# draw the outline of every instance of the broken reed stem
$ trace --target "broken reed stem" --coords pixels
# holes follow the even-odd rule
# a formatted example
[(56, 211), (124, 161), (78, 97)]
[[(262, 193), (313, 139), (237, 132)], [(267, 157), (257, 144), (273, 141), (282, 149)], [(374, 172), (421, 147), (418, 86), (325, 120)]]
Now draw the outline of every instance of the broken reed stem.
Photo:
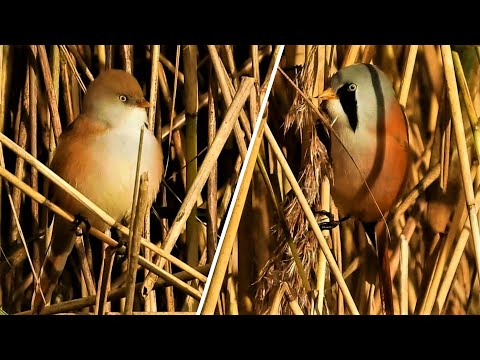
[(400, 104), (405, 110), (407, 101), (414, 68), (415, 64), (416, 57), (418, 49), (418, 45), (410, 45), (409, 48), (407, 60), (404, 67), (403, 75), (401, 84), (400, 88), (399, 99)]
[[(204, 159), (195, 179), (186, 195), (174, 221), (165, 240), (162, 247), (165, 252), (170, 253), (174, 246), (178, 238), (183, 231), (188, 217), (191, 212), (202, 189), (206, 182), (211, 170), (216, 164), (218, 158), (231, 132), (240, 111), (248, 98), (251, 89), (254, 83), (254, 79), (245, 77), (243, 78), (236, 95), (231, 105), (228, 109), (224, 117), (222, 124), (218, 130), (215, 138)], [(149, 293), (156, 280), (153, 274), (149, 274), (145, 280), (142, 294)], [(162, 257), (157, 263), (159, 268), (163, 268), (165, 261)]]
[(135, 293), (135, 282), (137, 273), (140, 248), (140, 243), (141, 235), (143, 231), (145, 214), (146, 214), (148, 207), (148, 173), (143, 173), (140, 178), (140, 183), (136, 211), (133, 224), (133, 237), (128, 250), (128, 266), (126, 284), (127, 282), (127, 293), (124, 312), (125, 314), (130, 315), (133, 313), (133, 309)]
[[(33, 157), (27, 152), (19, 147), (11, 140), (2, 133), (0, 133), (0, 142), (21, 157), (46, 177), (93, 212), (109, 225), (116, 228), (124, 235), (129, 236), (129, 229), (117, 222), (83, 195), (46, 166)], [(177, 258), (170, 255), (170, 252), (160, 248), (142, 238), (142, 245), (148, 248), (184, 270), (188, 271), (192, 271), (192, 275), (205, 283), (206, 277), (196, 272), (189, 266)], [(93, 235), (103, 241), (109, 243), (109, 245), (115, 245), (116, 243), (112, 238), (105, 237), (103, 233), (97, 230)], [(15, 181), (14, 185), (19, 187), (28, 195), (32, 197), (36, 194), (33, 192), (29, 191), (30, 187), (22, 182)], [(46, 205), (56, 206), (50, 202), (44, 197), (37, 193), (41, 196), (41, 200), (36, 200), (41, 204)], [(75, 218), (68, 216), (62, 209), (63, 215), (59, 215), (72, 222)], [(0, 169), (4, 175), (7, 169)], [(57, 211), (61, 208), (56, 207)], [(113, 244), (110, 240), (114, 241)]]
[(455, 131), (455, 135), (459, 157), (466, 203), (470, 220), (471, 230), (474, 246), (477, 271), (480, 275), (480, 233), (477, 215), (478, 209), (475, 205), (474, 194), (469, 162), (468, 157), (468, 152), (465, 135), (458, 92), (455, 75), (451, 49), (449, 45), (442, 45), (441, 50), (444, 67), (449, 100), (453, 123)]
[(282, 152), (268, 126), (266, 123), (265, 130), (265, 135), (283, 170), (296, 195), (310, 225), (314, 234), (319, 242), (320, 246), (326, 257), (328, 263), (335, 278), (338, 283), (351, 313), (356, 315), (359, 314), (358, 310), (347, 286), (343, 278), (340, 270), (319, 227), (315, 217), (301, 189)]

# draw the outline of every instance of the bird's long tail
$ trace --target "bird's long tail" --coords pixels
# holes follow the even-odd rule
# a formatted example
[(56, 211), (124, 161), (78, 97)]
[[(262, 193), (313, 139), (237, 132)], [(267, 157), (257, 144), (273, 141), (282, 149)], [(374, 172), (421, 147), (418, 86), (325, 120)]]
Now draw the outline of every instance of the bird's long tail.
[(387, 315), (394, 315), (393, 297), (390, 267), (390, 261), (387, 248), (388, 241), (384, 222), (380, 221), (378, 224), (372, 223), (363, 223), (364, 227), (373, 244), (377, 251), (378, 275), (379, 273), (380, 293), (384, 310)]
[[(37, 314), (42, 310), (45, 305), (49, 303), (59, 278), (64, 268), (69, 255), (71, 252), (75, 243), (75, 238), (74, 233), (72, 230), (72, 224), (65, 220), (60, 218), (56, 218), (54, 223), (52, 241), (50, 249), (45, 259), (42, 267), (39, 285), (35, 284), (35, 288), (32, 299), (32, 312)], [(44, 299), (42, 296), (43, 292)]]

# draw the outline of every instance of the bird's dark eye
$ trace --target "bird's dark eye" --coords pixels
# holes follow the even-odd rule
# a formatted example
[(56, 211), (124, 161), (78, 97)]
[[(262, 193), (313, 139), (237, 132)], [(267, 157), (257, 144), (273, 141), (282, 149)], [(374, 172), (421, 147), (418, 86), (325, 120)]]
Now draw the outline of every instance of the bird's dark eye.
[(125, 102), (127, 101), (127, 96), (125, 95), (119, 95), (119, 97), (120, 101)]
[(351, 129), (355, 132), (358, 124), (357, 108), (356, 93), (357, 85), (354, 83), (347, 83), (340, 87), (337, 91), (337, 95), (339, 99), (343, 109), (348, 118)]

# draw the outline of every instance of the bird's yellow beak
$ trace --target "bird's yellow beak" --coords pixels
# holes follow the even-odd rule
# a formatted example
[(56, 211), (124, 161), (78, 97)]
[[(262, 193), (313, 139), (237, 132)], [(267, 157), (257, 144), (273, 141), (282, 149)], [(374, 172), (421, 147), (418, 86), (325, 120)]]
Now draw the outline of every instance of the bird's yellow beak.
[(335, 92), (332, 88), (328, 88), (322, 92), (318, 97), (321, 101), (337, 99), (338, 98)]
[(136, 100), (136, 106), (142, 108), (147, 108), (151, 107), (151, 105), (146, 99), (142, 98), (143, 99)]

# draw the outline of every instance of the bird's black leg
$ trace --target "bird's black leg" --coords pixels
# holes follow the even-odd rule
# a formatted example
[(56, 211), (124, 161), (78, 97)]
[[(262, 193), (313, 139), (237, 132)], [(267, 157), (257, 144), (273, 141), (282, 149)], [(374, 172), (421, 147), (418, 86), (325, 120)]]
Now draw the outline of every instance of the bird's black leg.
[(334, 220), (334, 217), (332, 213), (325, 210), (318, 210), (320, 211), (315, 211), (315, 214), (323, 215), (327, 217), (328, 217), (329, 221), (324, 221), (319, 223), (319, 226), (322, 231), (325, 230), (330, 230), (334, 228), (340, 224), (342, 222), (350, 218), (349, 217), (349, 216), (342, 218), (338, 220)]

